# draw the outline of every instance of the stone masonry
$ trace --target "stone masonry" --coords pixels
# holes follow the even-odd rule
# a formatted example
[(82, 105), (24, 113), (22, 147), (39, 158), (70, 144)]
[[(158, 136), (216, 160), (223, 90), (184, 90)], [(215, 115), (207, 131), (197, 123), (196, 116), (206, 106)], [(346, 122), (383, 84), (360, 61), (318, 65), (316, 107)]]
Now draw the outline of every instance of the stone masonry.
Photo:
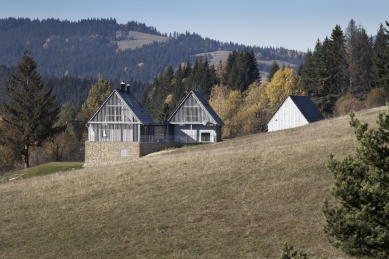
[(85, 144), (85, 162), (84, 166), (87, 167), (99, 165), (106, 165), (123, 163), (146, 155), (155, 152), (159, 151), (166, 148), (173, 147), (178, 147), (183, 145), (183, 143), (166, 142), (164, 143), (150, 143), (128, 142), (91, 142), (87, 141)]

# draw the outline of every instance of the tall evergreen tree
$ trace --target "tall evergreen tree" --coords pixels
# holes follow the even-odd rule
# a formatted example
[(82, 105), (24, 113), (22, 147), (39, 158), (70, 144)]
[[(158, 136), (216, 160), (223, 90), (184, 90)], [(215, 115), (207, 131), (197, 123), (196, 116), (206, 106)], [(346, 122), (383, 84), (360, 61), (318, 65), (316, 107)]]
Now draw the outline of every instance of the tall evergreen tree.
[(268, 82), (271, 82), (271, 80), (276, 72), (281, 69), (280, 68), (280, 67), (276, 61), (274, 61), (270, 69), (267, 79)]
[(361, 97), (366, 94), (369, 89), (370, 79), (370, 73), (372, 66), (372, 49), (371, 42), (365, 30), (360, 26), (356, 26), (355, 20), (351, 20), (346, 30), (345, 36), (346, 42), (345, 51), (345, 55), (347, 62), (348, 73), (349, 83), (347, 92), (357, 96)]
[(54, 126), (58, 118), (60, 107), (53, 109), (56, 102), (56, 97), (52, 95), (52, 91), (48, 87), (48, 85), (41, 82), (41, 77), (37, 70), (37, 66), (29, 51), (24, 51), (22, 56), (16, 67), (15, 73), (11, 73), (8, 84), (6, 87), (6, 92), (10, 100), (9, 104), (1, 103), (1, 110), (5, 127), (5, 132), (2, 132), (3, 137), (1, 141), (5, 141), (7, 145), (13, 146), (23, 161), (26, 169), (30, 166), (29, 156), (31, 147), (41, 146), (44, 141), (52, 138), (65, 129), (64, 125)]
[(388, 110), (378, 115), (378, 128), (368, 129), (368, 124), (361, 124), (352, 112), (350, 124), (355, 128), (355, 133), (359, 146), (356, 150), (356, 157), (348, 156), (341, 161), (336, 160), (331, 156), (328, 167), (332, 174), (334, 183), (331, 189), (331, 193), (338, 201), (332, 204), (326, 201), (323, 209), (326, 221), (324, 231), (333, 245), (348, 254), (360, 258), (389, 258), (389, 219), (388, 215), (389, 205), (389, 148), (387, 144), (389, 139), (389, 105)]
[[(373, 66), (371, 76), (372, 80), (371, 83), (371, 87), (374, 88), (382, 87), (389, 91), (389, 31), (382, 26), (382, 23), (378, 31), (376, 39), (374, 43), (373, 50)], [(386, 26), (389, 26), (389, 22), (386, 22)]]
[(345, 56), (345, 38), (342, 30), (340, 26), (336, 25), (332, 32), (326, 52), (326, 56), (327, 70), (329, 74), (329, 78), (328, 83), (330, 92), (336, 94), (340, 95), (346, 93), (349, 84), (348, 80), (347, 71), (347, 62)]
[(225, 68), (224, 73), (223, 79), (222, 83), (229, 86), (232, 90), (238, 90), (242, 92), (248, 89), (249, 85), (255, 82), (260, 83), (261, 79), (257, 61), (254, 53), (252, 49), (246, 48), (242, 51), (234, 51), (229, 54)]

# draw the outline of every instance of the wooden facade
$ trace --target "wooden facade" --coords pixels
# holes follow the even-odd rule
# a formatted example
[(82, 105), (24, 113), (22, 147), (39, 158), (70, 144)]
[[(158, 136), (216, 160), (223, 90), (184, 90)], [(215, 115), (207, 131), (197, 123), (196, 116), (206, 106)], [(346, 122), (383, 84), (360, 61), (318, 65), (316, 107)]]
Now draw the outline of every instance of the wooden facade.
[(325, 118), (323, 116), (320, 112), (315, 105), (308, 96), (297, 96), (289, 95), (280, 106), (268, 122), (267, 124), (268, 128), (268, 132), (287, 129), (302, 126)]
[(123, 85), (121, 89), (115, 89), (96, 112), (87, 123), (88, 131), (88, 141), (95, 142), (103, 142), (107, 141), (114, 142), (141, 142), (143, 136), (154, 135), (154, 122), (149, 115), (143, 108), (130, 91), (129, 85), (126, 90)]
[(185, 142), (216, 142), (221, 141), (221, 128), (223, 124), (222, 120), (220, 118), (205, 99), (200, 92), (193, 90), (187, 95), (169, 117), (166, 124), (168, 134), (170, 141)]

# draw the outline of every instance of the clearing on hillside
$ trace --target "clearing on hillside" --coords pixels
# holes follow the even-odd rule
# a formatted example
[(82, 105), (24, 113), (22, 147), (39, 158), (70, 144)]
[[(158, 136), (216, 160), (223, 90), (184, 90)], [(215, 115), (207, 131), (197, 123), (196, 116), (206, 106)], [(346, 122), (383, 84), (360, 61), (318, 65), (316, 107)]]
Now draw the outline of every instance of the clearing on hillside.
[[(144, 45), (152, 43), (155, 41), (160, 42), (164, 42), (168, 41), (169, 38), (156, 35), (149, 34), (138, 32), (133, 31), (129, 31), (127, 36), (125, 39), (121, 39), (113, 42), (117, 43), (120, 50), (122, 50), (140, 48)], [(120, 32), (116, 32), (116, 36), (118, 39), (121, 35)]]

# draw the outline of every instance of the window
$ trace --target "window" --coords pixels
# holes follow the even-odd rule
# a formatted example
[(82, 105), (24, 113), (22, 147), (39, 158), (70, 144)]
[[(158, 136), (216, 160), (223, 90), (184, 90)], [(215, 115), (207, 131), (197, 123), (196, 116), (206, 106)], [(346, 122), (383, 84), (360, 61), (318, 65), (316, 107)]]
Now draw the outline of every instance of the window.
[(128, 157), (128, 150), (126, 149), (122, 150), (121, 151), (121, 157)]
[(202, 110), (200, 106), (184, 106), (184, 122), (201, 122), (202, 120)]
[(201, 133), (201, 141), (204, 142), (210, 142), (210, 133)]

